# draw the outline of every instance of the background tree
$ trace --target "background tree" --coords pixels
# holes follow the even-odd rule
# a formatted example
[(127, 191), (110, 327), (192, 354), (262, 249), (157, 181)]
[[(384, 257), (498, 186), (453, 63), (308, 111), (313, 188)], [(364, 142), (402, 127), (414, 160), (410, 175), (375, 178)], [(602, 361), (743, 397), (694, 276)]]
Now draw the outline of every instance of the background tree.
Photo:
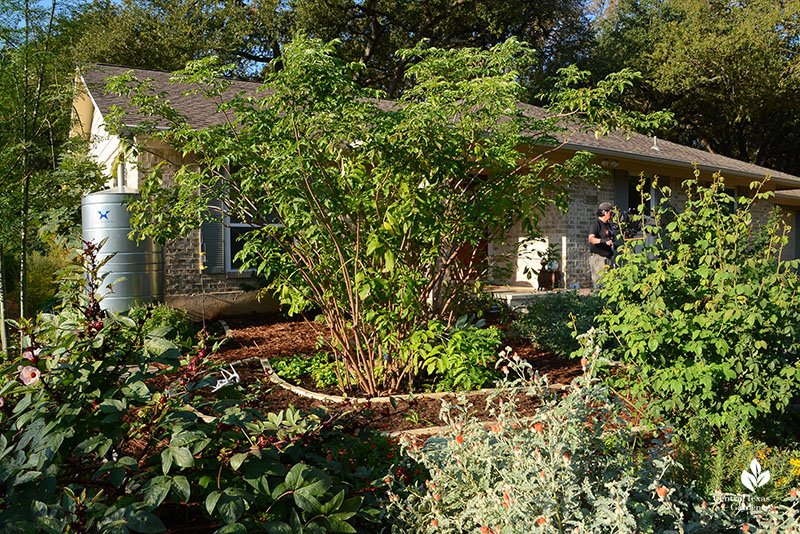
[(800, 2), (775, 2), (771, 0), (758, 0), (750, 2), (730, 2), (699, 0), (621, 0), (599, 24), (598, 45), (592, 59), (592, 70), (601, 73), (630, 67), (643, 72), (645, 83), (629, 95), (628, 104), (642, 110), (668, 108), (675, 112), (678, 126), (662, 134), (677, 141), (746, 161), (796, 174), (800, 174), (800, 155), (796, 149), (800, 130)]
[(262, 71), (271, 61), (280, 56), (280, 48), (291, 31), (290, 23), (291, 17), (284, 4), (276, 0), (257, 0), (251, 4), (238, 1), (213, 2), (208, 0), (125, 0), (116, 3), (109, 0), (96, 0), (77, 7), (71, 15), (77, 59), (84, 62), (99, 62), (172, 71), (183, 68), (188, 61), (215, 54), (227, 63), (236, 65), (235, 74), (241, 77), (260, 76)]
[(591, 41), (591, 29), (582, 0), (542, 0), (534, 2), (523, 0), (461, 0), (457, 1), (429, 0), (410, 2), (399, 0), (295, 0), (291, 3), (296, 20), (296, 28), (324, 40), (341, 39), (339, 50), (345, 61), (363, 61), (367, 68), (357, 78), (361, 85), (384, 89), (390, 99), (404, 86), (407, 62), (413, 58), (399, 58), (394, 51), (411, 47), (424, 38), (432, 46), (444, 48), (478, 47), (483, 48), (501, 43), (511, 36), (528, 43), (539, 54), (539, 61), (521, 71), (527, 85), (538, 87), (546, 76), (553, 75), (557, 69), (574, 63), (583, 57)]
[[(28, 265), (27, 256), (31, 249), (44, 247), (38, 238), (35, 232), (46, 223), (55, 231), (76, 220), (82, 192), (98, 183), (100, 179), (96, 164), (85, 158), (66, 156), (72, 146), (67, 140), (70, 124), (74, 67), (62, 40), (57, 21), (58, 6), (55, 2), (44, 8), (25, 2), (3, 2), (0, 6), (3, 15), (0, 30), (0, 186), (2, 209), (0, 213), (0, 236), (3, 252), (17, 255), (19, 259), (19, 314), (28, 315)], [(59, 161), (70, 161), (63, 169), (59, 168)], [(0, 298), (4, 308), (6, 298)], [(7, 291), (4, 283), (0, 292)]]
[(529, 43), (538, 51), (540, 59), (535, 68), (522, 73), (528, 85), (536, 85), (558, 68), (576, 62), (588, 50), (592, 35), (583, 0), (497, 1), (479, 0), (404, 2), (396, 0), (295, 0), (288, 2), (261, 0), (254, 3), (175, 0), (96, 0), (75, 10), (73, 15), (78, 57), (83, 62), (101, 62), (144, 68), (177, 70), (190, 60), (216, 55), (226, 63), (236, 64), (236, 76), (262, 78), (264, 73), (280, 68), (281, 49), (298, 30), (325, 40), (339, 39), (339, 54), (346, 61), (363, 61), (367, 68), (356, 78), (362, 86), (385, 89), (390, 98), (403, 86), (406, 61), (394, 55), (396, 50), (411, 47), (424, 38), (433, 46), (446, 48), (487, 47), (499, 43), (512, 36)]

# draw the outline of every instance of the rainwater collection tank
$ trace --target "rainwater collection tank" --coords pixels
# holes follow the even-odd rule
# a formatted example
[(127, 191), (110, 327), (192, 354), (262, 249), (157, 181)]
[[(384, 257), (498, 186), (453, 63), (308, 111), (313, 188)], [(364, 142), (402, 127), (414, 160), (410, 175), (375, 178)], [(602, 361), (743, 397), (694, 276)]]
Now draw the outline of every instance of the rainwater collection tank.
[(136, 243), (127, 237), (131, 229), (127, 201), (137, 194), (120, 188), (85, 195), (82, 200), (82, 234), (84, 240), (99, 244), (103, 239), (107, 239), (98, 256), (99, 261), (115, 254), (100, 270), (100, 274), (107, 274), (100, 292), (104, 296), (100, 307), (114, 312), (125, 311), (138, 302), (146, 303), (163, 299), (163, 258), (160, 247), (148, 239)]

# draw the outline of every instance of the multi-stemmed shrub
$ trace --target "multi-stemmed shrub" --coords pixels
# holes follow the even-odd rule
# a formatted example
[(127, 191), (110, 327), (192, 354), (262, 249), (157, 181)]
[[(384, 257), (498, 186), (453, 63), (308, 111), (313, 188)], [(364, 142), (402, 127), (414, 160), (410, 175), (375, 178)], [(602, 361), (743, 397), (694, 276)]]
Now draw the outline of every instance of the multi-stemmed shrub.
[[(209, 59), (194, 62), (172, 78), (188, 92), (206, 95), (225, 121), (204, 129), (190, 123), (147, 81), (124, 76), (112, 81), (112, 90), (127, 96), (138, 114), (150, 116), (135, 135), (129, 135), (131, 126), (118, 110), (116, 127), (127, 141), (156, 137), (195, 157), (175, 172), (172, 187), (165, 183), (160, 165), (140, 179), (141, 202), (132, 203), (132, 221), (140, 231), (161, 241), (181, 234), (211, 217), (223, 221), (227, 215), (253, 227), (244, 237), (239, 259), (267, 279), (268, 289), (293, 311), (318, 307), (330, 334), (329, 348), (366, 394), (396, 390), (420, 368), (398, 357), (402, 343), (434, 317), (452, 324), (466, 293), (475, 292), (489, 267), (483, 256), (483, 242), (502, 239), (517, 223), (528, 235), (537, 236), (536, 222), (548, 206), (567, 207), (567, 182), (576, 177), (594, 179), (603, 173), (586, 152), (577, 152), (565, 162), (549, 162), (547, 152), (523, 147), (558, 145), (563, 128), (559, 117), (591, 117), (584, 129), (604, 132), (616, 127), (650, 127), (665, 118), (665, 114), (635, 115), (624, 113), (609, 98), (627, 87), (635, 76), (630, 70), (608, 76), (594, 87), (586, 88), (587, 73), (565, 68), (551, 93), (551, 115), (542, 119), (520, 111), (520, 69), (533, 57), (531, 49), (512, 38), (487, 50), (467, 48), (444, 50), (421, 45), (395, 53), (405, 62), (408, 85), (396, 102), (379, 101), (377, 93), (357, 86), (354, 65), (344, 65), (337, 57), (335, 43), (325, 44), (301, 35), (281, 49), (281, 68), (268, 75), (258, 94), (232, 96), (226, 68)], [(223, 206), (222, 210), (208, 211), (209, 204)]]
[(59, 295), (64, 299), (57, 311), (20, 323), (22, 349), (0, 367), (0, 522), (3, 532), (162, 532), (172, 520), (205, 532), (233, 533), (250, 531), (285, 532), (352, 532), (379, 517), (374, 482), (394, 455), (393, 445), (353, 426), (344, 418), (346, 411), (305, 415), (291, 409), (275, 414), (263, 414), (246, 406), (253, 400), (232, 386), (223, 394), (210, 392), (215, 380), (208, 376), (213, 349), (204, 333), (191, 351), (181, 353), (168, 339), (143, 332), (146, 318), (134, 319), (104, 311), (94, 294), (100, 285), (95, 245), (89, 244), (68, 270)]
[(670, 419), (682, 430), (690, 420), (713, 428), (766, 429), (776, 437), (780, 421), (800, 393), (800, 370), (797, 353), (800, 342), (800, 284), (796, 272), (798, 260), (786, 261), (784, 252), (789, 230), (779, 217), (771, 217), (758, 227), (751, 211), (754, 201), (765, 201), (772, 195), (755, 182), (751, 187), (751, 196), (729, 197), (722, 177), (718, 176), (706, 187), (694, 179), (684, 183), (689, 198), (680, 209), (672, 205), (667, 191), (654, 214), (655, 225), (645, 226), (644, 233), (653, 238), (653, 246), (626, 245), (621, 248), (617, 268), (606, 274), (601, 295), (608, 308), (596, 318), (601, 328), (619, 341), (613, 357), (627, 365), (628, 372), (619, 374), (654, 420)]
[[(424, 370), (415, 382), (416, 375), (409, 375), (409, 389), (413, 392), (416, 388), (440, 391), (457, 391), (478, 389), (492, 383), (499, 375), (494, 366), (502, 340), (502, 334), (495, 326), (486, 326), (483, 318), (471, 323), (471, 317), (465, 315), (459, 318), (453, 326), (448, 328), (444, 321), (430, 320), (425, 328), (417, 330), (398, 345), (398, 356)], [(280, 376), (288, 380), (309, 376), (318, 387), (339, 385), (339, 380), (347, 376), (341, 363), (324, 351), (310, 357), (299, 355), (273, 359), (270, 364)], [(379, 376), (383, 371), (379, 366), (376, 370)], [(351, 385), (356, 383), (351, 375)], [(419, 378), (425, 379), (421, 384)]]
[[(494, 416), (492, 421), (477, 421), (468, 403), (444, 404), (441, 415), (447, 427), (442, 436), (430, 440), (422, 447), (408, 442), (405, 453), (428, 470), (429, 478), (420, 483), (392, 473), (386, 479), (393, 532), (510, 534), (549, 533), (697, 533), (786, 532), (799, 528), (797, 491), (785, 486), (781, 498), (739, 512), (727, 499), (739, 496), (721, 494), (700, 497), (692, 487), (673, 483), (673, 472), (680, 468), (671, 458), (670, 430), (662, 428), (658, 433), (637, 433), (625, 419), (622, 406), (595, 377), (592, 370), (601, 355), (599, 347), (587, 346), (582, 361), (586, 370), (569, 392), (551, 391), (544, 379), (533, 377), (526, 362), (512, 361), (501, 391), (487, 400)], [(521, 395), (533, 396), (542, 403), (534, 416), (521, 417), (517, 409)]]

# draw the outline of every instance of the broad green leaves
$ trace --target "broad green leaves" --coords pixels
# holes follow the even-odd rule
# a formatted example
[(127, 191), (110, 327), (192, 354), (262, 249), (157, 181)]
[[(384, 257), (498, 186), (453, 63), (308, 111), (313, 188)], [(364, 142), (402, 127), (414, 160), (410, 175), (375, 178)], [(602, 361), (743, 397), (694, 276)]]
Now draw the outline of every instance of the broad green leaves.
[(649, 226), (644, 230), (656, 238), (656, 245), (639, 251), (627, 245), (622, 250), (619, 267), (611, 271), (601, 294), (608, 304), (607, 310), (596, 318), (603, 328), (620, 340), (615, 352), (622, 361), (636, 365), (636, 375), (631, 377), (630, 386), (647, 401), (642, 403), (654, 419), (666, 419), (677, 425), (690, 421), (718, 427), (750, 429), (754, 426), (773, 425), (800, 391), (796, 377), (798, 341), (796, 333), (800, 325), (800, 283), (795, 272), (797, 260), (778, 262), (787, 241), (787, 229), (778, 211), (756, 228), (752, 215), (753, 203), (766, 197), (757, 184), (753, 197), (740, 196), (737, 210), (732, 212), (733, 199), (724, 193), (724, 181), (718, 175), (708, 187), (700, 186), (695, 180), (687, 182), (689, 198), (682, 210), (675, 209), (666, 195), (656, 215), (656, 221), (669, 220), (669, 224)]

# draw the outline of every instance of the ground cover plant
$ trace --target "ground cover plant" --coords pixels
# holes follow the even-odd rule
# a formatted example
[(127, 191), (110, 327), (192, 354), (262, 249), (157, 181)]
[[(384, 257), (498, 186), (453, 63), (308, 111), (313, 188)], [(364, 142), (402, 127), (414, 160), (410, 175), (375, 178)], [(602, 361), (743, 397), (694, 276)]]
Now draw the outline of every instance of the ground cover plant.
[(514, 319), (511, 327), (514, 334), (532, 342), (541, 348), (550, 351), (559, 356), (566, 358), (579, 349), (579, 344), (576, 338), (577, 333), (586, 333), (594, 324), (595, 318), (603, 309), (603, 299), (595, 295), (581, 295), (574, 291), (559, 291), (529, 299), (525, 306), (526, 310)]
[(347, 407), (328, 413), (301, 414), (291, 408), (269, 415), (247, 407), (258, 390), (246, 395), (232, 386), (210, 395), (215, 379), (208, 374), (213, 347), (204, 333), (191, 350), (183, 352), (157, 332), (143, 333), (147, 318), (134, 319), (104, 311), (94, 293), (100, 286), (95, 245), (88, 244), (67, 270), (59, 293), (63, 303), (53, 312), (19, 324), (22, 343), (19, 355), (8, 358), (0, 369), (0, 515), (4, 533), (79, 532), (162, 532), (169, 526), (204, 532), (353, 532), (372, 529), (380, 514), (376, 494), (376, 482), (398, 452), (392, 442), (352, 425), (344, 417)]
[[(701, 495), (690, 484), (682, 485), (675, 478), (682, 468), (673, 460), (670, 429), (662, 428), (654, 434), (636, 432), (626, 420), (624, 407), (594, 375), (595, 364), (606, 357), (590, 336), (584, 336), (584, 375), (574, 381), (570, 392), (554, 392), (524, 362), (511, 360), (501, 390), (489, 401), (497, 418), (488, 423), (474, 419), (467, 401), (443, 405), (441, 416), (448, 430), (423, 448), (408, 442), (405, 448), (407, 456), (427, 468), (428, 479), (414, 482), (390, 472), (385, 481), (390, 488), (389, 503), (393, 532), (480, 532), (484, 534), (541, 533), (694, 533), (789, 532), (800, 527), (796, 488), (784, 485), (773, 497), (742, 511), (725, 499), (738, 496), (720, 493)], [(534, 417), (519, 418), (515, 408), (520, 391), (541, 399), (542, 408)]]
[(162, 304), (138, 305), (127, 312), (128, 316), (135, 321), (143, 321), (142, 332), (154, 332), (176, 345), (182, 351), (190, 350), (196, 342), (201, 326), (191, 320), (185, 311)]
[[(587, 75), (568, 68), (551, 94), (552, 118), (534, 119), (518, 111), (520, 69), (531, 57), (531, 50), (512, 38), (488, 50), (445, 50), (421, 46), (396, 53), (407, 63), (408, 86), (396, 102), (379, 101), (380, 93), (362, 90), (353, 79), (360, 66), (346, 65), (337, 59), (334, 45), (300, 36), (281, 52), (281, 68), (267, 77), (263, 90), (256, 97), (227, 95), (226, 70), (211, 59), (195, 62), (173, 76), (174, 83), (212, 98), (228, 121), (224, 124), (196, 130), (154, 93), (149, 83), (124, 76), (112, 80), (110, 89), (126, 96), (137, 111), (153, 118), (146, 126), (166, 126), (170, 129), (139, 131), (143, 139), (152, 134), (196, 158), (199, 164), (179, 168), (172, 184), (165, 183), (160, 167), (140, 182), (142, 201), (131, 204), (133, 222), (142, 233), (161, 241), (200, 225), (204, 219), (232, 217), (254, 227), (243, 238), (242, 262), (268, 279), (269, 288), (294, 312), (313, 306), (320, 310), (330, 333), (330, 348), (365, 394), (392, 392), (421, 371), (420, 361), (403, 352), (403, 345), (432, 318), (454, 324), (459, 303), (489, 269), (480, 247), (488, 240), (500, 239), (516, 222), (534, 238), (538, 216), (550, 205), (566, 207), (566, 185), (573, 176), (591, 180), (603, 171), (583, 152), (564, 163), (549, 163), (544, 147), (554, 147), (561, 117), (588, 116), (601, 133), (609, 128), (656, 124), (663, 114), (632, 117), (612, 105), (609, 97), (623, 90), (635, 76), (628, 71), (612, 75), (591, 89), (582, 85)], [(120, 114), (118, 127), (127, 124)]]
[(655, 245), (637, 248), (628, 243), (620, 249), (619, 267), (608, 272), (600, 295), (608, 306), (597, 318), (598, 324), (619, 342), (611, 358), (628, 365), (629, 375), (617, 374), (623, 385), (629, 387), (653, 420), (671, 420), (679, 430), (695, 425), (716, 431), (734, 429), (752, 433), (757, 439), (785, 440), (785, 424), (800, 391), (797, 332), (800, 325), (800, 282), (796, 273), (798, 260), (785, 261), (782, 257), (789, 229), (777, 214), (754, 230), (752, 203), (772, 196), (762, 190), (763, 184), (752, 183), (750, 196), (743, 195), (735, 199), (726, 194), (723, 177), (717, 175), (708, 187), (693, 179), (684, 184), (689, 197), (682, 209), (671, 205), (668, 190), (654, 214), (654, 224), (643, 229), (654, 238)]

